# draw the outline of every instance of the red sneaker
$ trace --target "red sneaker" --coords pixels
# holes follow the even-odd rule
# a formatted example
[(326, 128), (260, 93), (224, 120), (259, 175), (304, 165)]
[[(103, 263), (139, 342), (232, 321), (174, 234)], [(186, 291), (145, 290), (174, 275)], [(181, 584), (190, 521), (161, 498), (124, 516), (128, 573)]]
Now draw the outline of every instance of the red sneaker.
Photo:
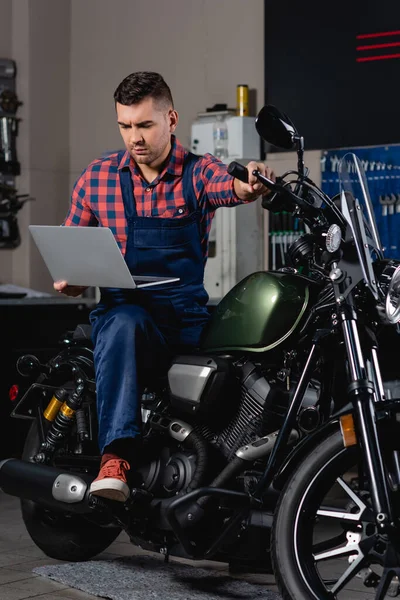
[(130, 470), (130, 466), (128, 462), (116, 456), (108, 455), (103, 457), (99, 474), (92, 483), (89, 490), (91, 494), (115, 501), (124, 502), (129, 498), (130, 490), (127, 481), (126, 473)]

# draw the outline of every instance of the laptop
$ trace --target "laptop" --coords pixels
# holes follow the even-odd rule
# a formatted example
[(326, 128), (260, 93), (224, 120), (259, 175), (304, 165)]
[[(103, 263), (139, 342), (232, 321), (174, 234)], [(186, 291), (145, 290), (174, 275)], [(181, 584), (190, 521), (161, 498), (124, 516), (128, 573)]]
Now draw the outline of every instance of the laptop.
[(69, 285), (105, 287), (129, 289), (141, 288), (176, 282), (179, 278), (148, 276), (137, 276), (131, 274), (110, 228), (100, 227), (62, 226), (30, 225), (29, 230), (50, 273), (54, 281), (67, 281)]

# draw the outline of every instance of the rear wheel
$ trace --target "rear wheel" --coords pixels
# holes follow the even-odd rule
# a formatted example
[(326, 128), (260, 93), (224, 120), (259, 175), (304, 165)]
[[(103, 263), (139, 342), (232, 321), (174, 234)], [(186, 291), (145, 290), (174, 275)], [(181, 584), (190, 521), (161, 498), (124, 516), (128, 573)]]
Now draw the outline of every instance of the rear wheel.
[[(88, 520), (82, 516), (53, 510), (27, 499), (21, 499), (22, 516), (28, 532), (35, 544), (48, 556), (55, 559), (66, 561), (80, 561), (87, 560), (104, 551), (118, 536), (121, 530), (117, 527), (102, 527)], [(37, 424), (34, 420), (27, 437), (22, 456), (23, 460), (32, 461), (39, 448), (40, 440)]]

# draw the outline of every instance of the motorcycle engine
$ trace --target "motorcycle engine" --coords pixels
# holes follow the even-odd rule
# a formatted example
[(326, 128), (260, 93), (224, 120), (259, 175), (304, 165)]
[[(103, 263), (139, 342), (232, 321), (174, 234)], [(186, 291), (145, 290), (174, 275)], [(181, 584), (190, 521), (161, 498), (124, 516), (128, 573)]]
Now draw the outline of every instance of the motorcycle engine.
[(192, 355), (177, 357), (168, 374), (171, 406), (195, 416), (195, 429), (228, 460), (233, 456), (238, 449), (262, 436), (279, 429), (286, 413), (289, 400), (289, 393), (284, 385), (278, 382), (270, 383), (257, 365), (249, 361), (234, 367), (228, 359)]
[[(158, 498), (166, 498), (173, 497), (181, 491), (187, 488), (193, 477), (196, 465), (196, 455), (192, 452), (179, 451), (174, 447), (164, 446), (154, 454), (153, 459), (138, 468), (135, 474), (141, 478), (141, 483), (140, 487), (153, 494)], [(143, 455), (148, 456), (148, 451), (144, 450)]]

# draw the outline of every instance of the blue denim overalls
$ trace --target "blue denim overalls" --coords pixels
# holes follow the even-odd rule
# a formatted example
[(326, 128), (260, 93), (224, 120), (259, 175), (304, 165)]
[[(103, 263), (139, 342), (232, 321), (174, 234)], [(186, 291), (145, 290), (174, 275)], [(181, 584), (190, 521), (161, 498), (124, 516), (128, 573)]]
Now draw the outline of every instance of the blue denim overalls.
[[(200, 221), (201, 215), (193, 186), (193, 169), (198, 157), (189, 153), (183, 166), (183, 192), (189, 215), (181, 218), (138, 217), (134, 200), (133, 185), (129, 166), (119, 170), (120, 182), (125, 212), (128, 224), (128, 234), (125, 259), (131, 274), (180, 277), (180, 282), (150, 288), (127, 290), (103, 288), (98, 306), (92, 311), (90, 319), (93, 326), (94, 358), (96, 371), (97, 401), (99, 428), (99, 449), (102, 454), (106, 446), (116, 439), (137, 437), (141, 431), (140, 399), (145, 381), (165, 372), (170, 357), (184, 347), (194, 347), (198, 345), (201, 332), (209, 317), (206, 305), (208, 297), (203, 284), (205, 262), (201, 248)], [(118, 158), (119, 164), (125, 152), (120, 152)]]

